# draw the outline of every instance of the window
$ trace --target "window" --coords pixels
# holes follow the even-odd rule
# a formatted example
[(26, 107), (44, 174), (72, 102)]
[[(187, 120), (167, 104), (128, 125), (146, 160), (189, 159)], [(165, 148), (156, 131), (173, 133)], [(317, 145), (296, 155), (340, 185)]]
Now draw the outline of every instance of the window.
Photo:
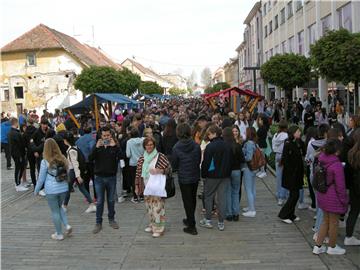
[(298, 33), (298, 53), (302, 55), (304, 54), (304, 31), (302, 31)]
[(293, 36), (289, 38), (289, 53), (293, 53), (294, 51), (294, 36)]
[(273, 49), (270, 49), (269, 55), (270, 59), (273, 55)]
[(274, 29), (275, 31), (278, 27), (278, 15), (276, 15), (274, 19)]
[(348, 3), (348, 4), (344, 6), (338, 10), (339, 24), (339, 28), (344, 28), (352, 32), (352, 24), (351, 7), (351, 3)]
[(285, 8), (283, 8), (280, 12), (280, 16), (281, 14), (280, 19), (281, 20), (280, 23), (281, 25), (285, 23)]
[(268, 26), (266, 25), (264, 29), (264, 32), (266, 38), (268, 34)]
[(271, 1), (268, 1), (268, 13), (271, 9)]
[(329, 15), (325, 17), (321, 20), (322, 30), (322, 35), (323, 35), (328, 31), (331, 29), (331, 15)]
[(267, 12), (267, 5), (268, 4), (264, 3), (263, 10), (263, 15), (265, 16)]
[(4, 92), (4, 101), (9, 101), (10, 100), (9, 89), (5, 89)]
[(285, 54), (287, 52), (286, 47), (286, 41), (283, 41), (281, 44), (282, 53)]
[(26, 56), (27, 60), (27, 66), (36, 66), (36, 57), (34, 53), (30, 54), (29, 54)]
[(288, 19), (293, 16), (293, 13), (292, 2), (289, 2), (287, 5), (288, 15)]
[(313, 24), (308, 27), (308, 31), (309, 35), (308, 34), (309, 39), (309, 43), (310, 45), (315, 43), (315, 28), (316, 24)]
[(15, 99), (22, 99), (24, 98), (23, 91), (23, 87), (21, 86), (16, 86), (15, 88), (14, 86), (15, 95)]
[(269, 34), (271, 34), (273, 29), (272, 28), (272, 21), (270, 21), (269, 24)]
[(297, 0), (296, 3), (296, 11), (300, 10), (303, 6), (303, 1), (301, 0)]
[(279, 45), (276, 45), (275, 48), (274, 53), (275, 55), (280, 53), (279, 49)]
[(268, 51), (266, 51), (265, 54), (265, 63), (268, 59)]

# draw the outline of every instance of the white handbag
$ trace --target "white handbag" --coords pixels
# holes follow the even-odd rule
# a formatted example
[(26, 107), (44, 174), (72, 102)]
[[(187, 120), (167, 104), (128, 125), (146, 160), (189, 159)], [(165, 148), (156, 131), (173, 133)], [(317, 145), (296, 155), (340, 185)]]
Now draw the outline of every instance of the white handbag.
[(146, 196), (150, 196), (167, 197), (167, 194), (165, 189), (166, 181), (166, 176), (162, 174), (158, 174), (154, 175), (150, 174), (150, 176), (145, 187), (144, 194)]

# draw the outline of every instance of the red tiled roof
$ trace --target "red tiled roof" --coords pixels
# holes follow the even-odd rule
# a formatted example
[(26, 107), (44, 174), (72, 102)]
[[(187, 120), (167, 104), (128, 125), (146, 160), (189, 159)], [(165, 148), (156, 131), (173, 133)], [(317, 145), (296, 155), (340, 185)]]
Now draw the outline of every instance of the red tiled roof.
[(111, 66), (115, 68), (122, 68), (118, 64), (114, 62), (102, 52), (100, 50), (85, 44), (82, 44), (75, 39), (63, 33), (57, 31), (46, 26), (47, 25), (40, 24), (8, 44), (1, 48), (1, 53), (7, 53), (23, 51), (34, 51), (50, 49), (63, 49), (87, 66), (95, 65), (98, 66)]

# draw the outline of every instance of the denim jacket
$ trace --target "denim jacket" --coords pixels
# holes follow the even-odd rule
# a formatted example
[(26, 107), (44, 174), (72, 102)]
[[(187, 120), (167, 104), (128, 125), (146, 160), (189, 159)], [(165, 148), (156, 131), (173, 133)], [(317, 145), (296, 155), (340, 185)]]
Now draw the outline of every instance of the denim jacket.
[(254, 153), (256, 149), (256, 145), (253, 141), (249, 140), (247, 141), (246, 141), (244, 145), (242, 150), (243, 150), (244, 155), (245, 159), (244, 167), (242, 168), (246, 168), (248, 167), (247, 162), (250, 162), (252, 159)]
[[(44, 158), (41, 162), (39, 176), (36, 185), (34, 193), (36, 194), (39, 192), (45, 182), (45, 193), (48, 194), (57, 194), (65, 192), (69, 191), (68, 190), (68, 182), (66, 181), (60, 182), (56, 181), (55, 177), (51, 175), (48, 173), (49, 169), (49, 167), (48, 169), (49, 164)], [(57, 172), (52, 172), (50, 171), (51, 174), (55, 175), (56, 173)]]

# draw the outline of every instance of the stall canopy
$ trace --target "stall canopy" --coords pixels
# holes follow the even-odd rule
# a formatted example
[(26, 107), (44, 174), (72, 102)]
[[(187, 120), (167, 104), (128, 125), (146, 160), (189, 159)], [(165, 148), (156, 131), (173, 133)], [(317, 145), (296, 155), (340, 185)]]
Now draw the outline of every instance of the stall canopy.
[(97, 103), (102, 104), (109, 102), (115, 102), (119, 104), (127, 104), (128, 106), (137, 105), (138, 105), (138, 102), (131, 99), (121, 94), (109, 93), (96, 93), (90, 95), (83, 100), (69, 107), (68, 107), (64, 109), (69, 110), (73, 113), (76, 114), (80, 114), (90, 110), (93, 110), (94, 106), (94, 97), (96, 97)]
[(210, 94), (203, 95), (205, 99), (213, 98), (219, 96), (230, 96), (234, 93), (238, 93), (239, 95), (243, 95), (252, 97), (253, 98), (257, 98), (260, 100), (264, 98), (264, 97), (250, 90), (245, 89), (241, 89), (237, 87), (234, 87)]

